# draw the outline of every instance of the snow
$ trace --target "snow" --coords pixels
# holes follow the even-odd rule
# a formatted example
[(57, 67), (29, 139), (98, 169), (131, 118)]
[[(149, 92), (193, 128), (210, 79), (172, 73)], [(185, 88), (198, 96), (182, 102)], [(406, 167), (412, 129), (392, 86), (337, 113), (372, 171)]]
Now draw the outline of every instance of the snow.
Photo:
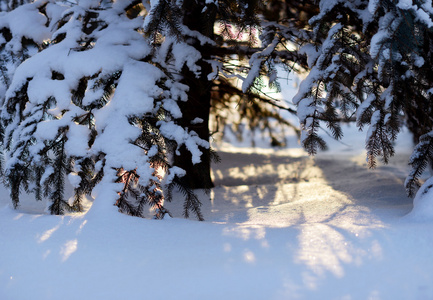
[[(174, 217), (161, 220), (142, 219), (121, 215), (110, 203), (96, 202), (87, 213), (64, 216), (43, 215), (44, 203), (34, 201), (31, 196), (24, 197), (21, 207), (16, 211), (11, 209), (6, 191), (2, 190), (0, 217), (0, 299), (231, 299), (433, 299), (433, 227), (431, 215), (418, 215), (425, 209), (412, 210), (412, 200), (405, 197), (403, 182), (408, 170), (407, 163), (411, 147), (404, 142), (411, 138), (407, 132), (402, 133), (396, 157), (387, 165), (370, 171), (366, 168), (362, 133), (357, 132), (356, 126), (347, 127), (345, 144), (329, 141), (330, 150), (312, 158), (298, 147), (280, 150), (229, 146), (225, 144), (215, 145), (223, 161), (215, 166), (213, 173), (216, 185), (209, 196), (200, 194), (205, 222), (181, 219), (182, 200), (165, 204)], [(94, 196), (111, 198), (117, 187), (101, 183), (106, 189), (97, 191)], [(427, 205), (429, 198), (415, 199), (415, 207)]]
[(384, 40), (387, 40), (388, 36), (388, 33), (384, 30), (380, 31), (379, 31), (372, 37), (371, 41), (370, 52), (371, 57), (375, 58), (376, 57), (379, 55)]
[(196, 64), (196, 63), (201, 57), (201, 56), (200, 52), (195, 49), (195, 48), (184, 43), (174, 43), (173, 46), (173, 53), (176, 53), (175, 57), (175, 61), (174, 63), (177, 70), (181, 70), (184, 64), (186, 64), (190, 70), (196, 74), (200, 74), (200, 68)]
[[(216, 186), (209, 195), (199, 191), (205, 222), (182, 219), (183, 196), (175, 193), (172, 203), (164, 203), (173, 216), (158, 220), (136, 218), (118, 213), (111, 200), (117, 198), (123, 183), (115, 183), (118, 166), (132, 171), (138, 165), (137, 173), (144, 182), (151, 176), (149, 158), (158, 152), (154, 146), (145, 154), (131, 143), (142, 131), (131, 125), (128, 117), (155, 111), (154, 98), (163, 97), (162, 106), (176, 118), (182, 116), (175, 100), (186, 100), (187, 86), (167, 81), (167, 91), (154, 85), (166, 77), (156, 67), (141, 61), (151, 50), (135, 30), (143, 21), (130, 21), (124, 27), (120, 14), (106, 15), (101, 10), (101, 17), (109, 23), (104, 35), (98, 36), (93, 48), (85, 51), (70, 51), (78, 39), (69, 38), (40, 52), (20, 66), (8, 94), (9, 98), (31, 77), (28, 90), (30, 100), (24, 112), (32, 117), (20, 124), (12, 123), (7, 132), (14, 130), (14, 140), (36, 138), (39, 142), (30, 147), (30, 154), (36, 158), (45, 140), (54, 139), (60, 127), (68, 126), (66, 150), (70, 155), (83, 156), (105, 152), (107, 164), (97, 161), (96, 170), (104, 169), (104, 177), (92, 193), (94, 201), (87, 199), (85, 213), (56, 216), (46, 215), (47, 200), (36, 202), (33, 195), (23, 194), (18, 210), (12, 210), (8, 190), (0, 188), (0, 299), (10, 300), (35, 299), (358, 299), (433, 299), (433, 212), (431, 203), (433, 180), (429, 178), (413, 202), (406, 197), (403, 182), (409, 170), (407, 163), (413, 147), (406, 142), (412, 139), (407, 132), (403, 132), (396, 147), (398, 155), (387, 165), (368, 171), (365, 160), (364, 135), (354, 126), (344, 126), (346, 138), (342, 143), (327, 139), (330, 150), (311, 158), (294, 143), (289, 149), (250, 148), (222, 143), (214, 145), (223, 161), (213, 167), (213, 176)], [(72, 121), (81, 111), (70, 102), (70, 90), (77, 86), (76, 78), (101, 73), (98, 78), (122, 70), (115, 93), (104, 107), (94, 113), (98, 136), (90, 150), (88, 142), (89, 129)], [(195, 163), (201, 162), (199, 146), (210, 147), (196, 133), (180, 127), (173, 121), (161, 120), (157, 125), (164, 136), (187, 146)], [(321, 74), (322, 49), (318, 52), (305, 48), (310, 60), (319, 62), (293, 102), (299, 103), (299, 116), (308, 129), (311, 112), (320, 109), (302, 95)], [(185, 44), (171, 43), (176, 55), (172, 64), (179, 69), (185, 65), (198, 74), (201, 69), (195, 64), (201, 55)], [(30, 22), (38, 24), (30, 31), (34, 39), (42, 40), (51, 36), (41, 16), (36, 14), (23, 23), (9, 17), (0, 20), (17, 32), (29, 30), (19, 27)], [(75, 20), (94, 2), (84, 0), (64, 13), (75, 14), (54, 36), (66, 31), (68, 35), (80, 37), (81, 28)], [(40, 105), (52, 96), (57, 101), (47, 113), (60, 118), (24, 127), (42, 116)], [(80, 183), (79, 164), (68, 176), (67, 198)], [(88, 89), (83, 102), (88, 105), (102, 96), (101, 91)], [(264, 58), (276, 46), (276, 42), (251, 61), (257, 70)], [(375, 54), (383, 41), (384, 32), (379, 32), (372, 43)], [(324, 47), (333, 47), (333, 36), (342, 26), (335, 24)], [(65, 10), (54, 5), (47, 8), (48, 15), (59, 16)], [(165, 179), (167, 183), (184, 170), (171, 168)], [(20, 158), (19, 146), (6, 165), (13, 166)], [(381, 115), (376, 111), (372, 117), (369, 137)], [(50, 80), (53, 69), (65, 76), (64, 80)], [(357, 115), (358, 119), (374, 98), (367, 98)], [(41, 184), (54, 172), (48, 165), (41, 179)], [(284, 87), (284, 93), (295, 95), (290, 88)], [(253, 77), (249, 77), (244, 88), (252, 84)], [(188, 31), (188, 35), (199, 37), (197, 32)], [(376, 1), (371, 1), (370, 10), (375, 9)], [(159, 1), (151, 1), (150, 6), (155, 8)], [(161, 54), (161, 64), (165, 63), (166, 55)], [(195, 118), (193, 124), (203, 121)], [(203, 44), (211, 41), (200, 39)], [(339, 1), (333, 1), (329, 9)]]
[[(41, 51), (25, 60), (16, 70), (3, 102), (2, 118), (12, 121), (5, 129), (10, 146), (6, 154), (6, 174), (10, 174), (22, 166), (36, 165), (46, 167), (53, 163), (48, 160), (40, 161), (47, 144), (59, 138), (64, 145), (61, 152), (68, 159), (73, 158), (78, 169), (85, 158), (103, 159), (103, 172), (107, 179), (103, 182), (108, 186), (99, 188), (104, 196), (100, 199), (111, 204), (117, 197), (122, 187), (111, 183), (118, 169), (135, 170), (143, 185), (154, 176), (149, 160), (150, 156), (157, 154), (160, 149), (143, 149), (136, 140), (147, 130), (135, 120), (148, 116), (157, 117), (161, 133), (176, 141), (179, 147), (183, 144), (192, 152), (193, 163), (201, 162), (199, 146), (209, 147), (208, 142), (201, 140), (195, 132), (179, 127), (172, 119), (182, 117), (177, 101), (185, 101), (188, 87), (169, 78), (164, 69), (144, 58), (154, 51), (140, 29), (144, 20), (144, 15), (131, 20), (118, 10), (122, 4), (116, 4), (115, 8), (98, 11), (95, 31), (84, 33), (82, 29), (87, 8), (100, 2), (86, 1), (68, 8), (62, 13), (65, 19), (57, 22), (61, 27), (52, 26), (52, 31), (45, 30), (56, 37), (65, 36)], [(170, 73), (179, 73), (184, 66), (199, 75), (200, 68), (196, 63), (201, 56), (194, 48), (182, 42), (176, 42), (171, 46), (175, 54), (172, 59), (164, 58), (165, 67), (170, 64)], [(23, 101), (25, 105), (12, 103), (24, 88), (28, 98), (20, 96), (18, 100)], [(36, 5), (27, 5), (27, 10), (34, 14), (39, 14)], [(69, 184), (76, 186), (80, 183), (72, 176), (68, 176)], [(168, 113), (164, 119), (158, 114), (162, 106)], [(51, 10), (51, 14), (60, 16), (61, 7)], [(81, 104), (78, 89), (83, 88), (84, 98)], [(105, 97), (105, 90), (115, 87), (109, 97)], [(6, 110), (8, 106), (15, 107), (18, 111)], [(8, 25), (19, 34), (21, 30)], [(0, 18), (0, 24), (9, 20)], [(114, 197), (110, 201), (105, 195)]]
[[(7, 14), (3, 15), (0, 21), (0, 28), (8, 27), (16, 36), (14, 38), (17, 42), (9, 43), (14, 46), (14, 52), (22, 50), (18, 48), (20, 44), (19, 42), (23, 37), (36, 41), (42, 41), (50, 37), (49, 31), (45, 25), (46, 20), (43, 15), (39, 13), (35, 13), (35, 9), (41, 1), (36, 1), (38, 2), (28, 5), (24, 5), (20, 6), (16, 9)], [(27, 18), (21, 18), (24, 14)]]
[(321, 53), (318, 51), (317, 47), (311, 44), (307, 44), (305, 45), (300, 48), (299, 53), (308, 55), (307, 56), (307, 63), (309, 68), (312, 68), (317, 59)]
[(193, 131), (188, 132), (188, 131), (171, 121), (167, 122), (162, 121), (158, 121), (157, 124), (159, 127), (161, 134), (168, 138), (172, 139), (172, 140), (176, 141), (177, 145), (181, 145), (185, 144), (192, 156), (192, 160), (193, 164), (201, 163), (201, 156), (202, 152), (199, 150), (199, 146), (206, 147), (204, 148), (209, 148), (209, 144), (205, 141), (200, 139), (197, 134)]
[(373, 135), (376, 131), (377, 127), (377, 124), (380, 120), (381, 115), (381, 111), (377, 110), (376, 112), (375, 110), (371, 117), (370, 125), (367, 132), (365, 139), (366, 144), (368, 143)]
[(408, 10), (411, 8), (412, 8), (412, 1), (408, 0), (399, 0), (397, 6), (398, 7), (401, 9)]
[[(77, 173), (69, 173), (67, 176), (70, 183), (73, 188), (78, 188), (81, 182), (81, 179)], [(41, 182), (43, 182), (42, 179)]]
[(433, 26), (433, 22), (429, 14), (423, 10), (422, 9), (418, 9), (417, 11), (416, 9), (416, 20), (418, 20), (421, 22), (422, 22), (430, 28), (432, 28)]
[(369, 1), (368, 5), (368, 9), (369, 13), (374, 14), (375, 14), (375, 13), (378, 8), (380, 3), (379, 4), (379, 0), (373, 0)]
[(191, 124), (200, 124), (204, 122), (204, 120), (200, 118), (196, 117), (195, 119), (191, 121)]
[(431, 221), (433, 214), (433, 207), (431, 204), (432, 199), (431, 194), (431, 190), (429, 195), (428, 192), (433, 186), (433, 178), (429, 178), (420, 189), (417, 194), (414, 200), (414, 209), (406, 216), (409, 220), (416, 221), (420, 221), (422, 222), (427, 221)]
[(358, 123), (362, 117), (362, 116), (366, 110), (370, 107), (371, 104), (376, 98), (374, 94), (369, 94), (366, 99), (362, 102), (356, 111), (356, 119)]
[[(263, 51), (254, 53), (251, 58), (250, 57), (249, 63), (251, 67), (250, 71), (249, 71), (247, 76), (244, 80), (243, 78), (242, 86), (242, 90), (243, 92), (247, 92), (253, 85), (256, 78), (259, 78), (260, 72), (261, 67), (264, 61), (276, 48), (279, 42), (280, 42), (278, 38), (275, 38)], [(269, 81), (272, 82), (272, 80)]]

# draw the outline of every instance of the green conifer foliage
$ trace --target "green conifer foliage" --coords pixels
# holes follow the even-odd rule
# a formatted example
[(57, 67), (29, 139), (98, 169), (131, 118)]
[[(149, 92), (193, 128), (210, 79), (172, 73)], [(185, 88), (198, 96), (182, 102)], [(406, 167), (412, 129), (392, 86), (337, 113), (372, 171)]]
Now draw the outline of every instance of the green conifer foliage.
[[(342, 136), (340, 122), (355, 120), (358, 127), (366, 130), (366, 146), (368, 163), (373, 169), (377, 164), (376, 160), (379, 156), (386, 164), (394, 152), (393, 144), (403, 124), (414, 134), (414, 140), (417, 144), (410, 162), (413, 168), (406, 182), (408, 193), (413, 195), (419, 183), (418, 179), (422, 172), (432, 160), (430, 144), (432, 125), (431, 107), (432, 67), (432, 58), (431, 47), (432, 43), (433, 11), (430, 1), (415, 1), (411, 2), (383, 0), (359, 1), (331, 1), (323, 0), (318, 3), (318, 11), (302, 29), (291, 31), (292, 37), (300, 46), (298, 53), (306, 53), (309, 72), (293, 101), (296, 105), (302, 128), (301, 142), (310, 154), (315, 154), (319, 148), (324, 149), (326, 145), (318, 133), (323, 122), (334, 137), (339, 140)], [(293, 25), (289, 22), (285, 22), (287, 32)], [(266, 38), (267, 44), (272, 45), (271, 39)], [(277, 33), (269, 29), (267, 35)]]
[[(231, 0), (227, 1), (182, 1), (178, 2), (160, 1), (150, 8), (150, 18), (145, 30), (152, 34), (156, 48), (167, 37), (176, 41), (184, 41), (201, 55), (197, 63), (199, 70), (181, 69), (182, 82), (189, 87), (188, 101), (179, 104), (183, 115), (181, 121), (183, 127), (191, 128), (203, 139), (207, 141), (221, 137), (229, 129), (241, 138), (243, 130), (268, 131), (273, 145), (285, 145), (284, 127), (295, 127), (281, 116), (282, 109), (293, 113), (293, 109), (265, 94), (262, 76), (249, 76), (250, 70), (258, 70), (262, 66), (266, 66), (268, 72), (274, 72), (274, 77), (268, 84), (278, 90), (276, 67), (272, 60), (264, 60), (253, 66), (249, 63), (250, 58), (257, 61), (253, 56), (258, 50), (262, 50), (258, 38), (262, 21), (262, 12), (268, 11), (263, 2), (251, 1)], [(182, 148), (179, 156), (175, 156), (175, 164), (186, 170), (186, 184), (194, 188), (208, 188), (213, 186), (210, 177), (210, 162), (213, 156), (211, 148), (200, 148), (203, 153), (201, 164), (189, 164), (188, 154)], [(255, 84), (244, 90), (236, 84), (240, 81), (244, 81), (246, 77), (250, 77)], [(173, 57), (167, 57), (166, 64), (173, 64)], [(282, 55), (289, 56), (284, 52), (278, 52)], [(279, 123), (283, 128), (278, 128)]]
[[(211, 139), (228, 128), (241, 138), (243, 129), (268, 131), (273, 146), (284, 145), (284, 130), (275, 130), (275, 123), (294, 128), (282, 115), (282, 111), (298, 114), (301, 126), (301, 142), (311, 155), (327, 147), (319, 132), (325, 126), (336, 140), (342, 137), (341, 122), (353, 121), (366, 132), (366, 147), (369, 166), (376, 167), (378, 157), (386, 163), (394, 153), (394, 142), (402, 126), (407, 126), (418, 143), (410, 160), (412, 170), (406, 181), (407, 192), (412, 196), (420, 184), (419, 177), (432, 160), (433, 126), (431, 99), (433, 93), (432, 46), (433, 9), (429, 1), (354, 0), (346, 1), (284, 1), (226, 0), (204, 1), (93, 1), (60, 4), (50, 0), (39, 0), (31, 4), (20, 5), (14, 10), (0, 16), (0, 68), (1, 134), (5, 153), (4, 172), (14, 206), (18, 205), (20, 191), (34, 192), (37, 199), (50, 198), (49, 212), (56, 214), (83, 210), (83, 199), (96, 191), (104, 190), (121, 212), (142, 217), (145, 205), (153, 206), (159, 219), (168, 213), (163, 204), (171, 199), (175, 187), (184, 194), (184, 216), (194, 213), (201, 221), (200, 202), (191, 189), (212, 187), (209, 161), (216, 156), (210, 146)], [(278, 72), (282, 68), (290, 72), (308, 72), (293, 100), (294, 105), (280, 102), (265, 93), (266, 88), (278, 89)], [(22, 20), (35, 28), (26, 32), (16, 25), (16, 15), (29, 17)], [(64, 195), (66, 179), (74, 188), (74, 196)], [(106, 147), (114, 141), (116, 147)]]
[[(42, 2), (19, 7), (30, 17), (35, 14), (41, 28), (46, 29), (44, 37), (35, 41), (40, 50), (18, 65), (11, 81), (7, 82), (1, 113), (6, 154), (5, 177), (11, 191), (11, 196), (15, 207), (19, 206), (19, 196), (22, 191), (34, 192), (37, 199), (48, 198), (49, 204), (48, 211), (53, 214), (62, 214), (68, 211), (83, 211), (83, 197), (91, 198), (96, 190), (106, 192), (111, 196), (96, 196), (95, 201), (112, 202), (121, 212), (135, 216), (142, 216), (147, 204), (156, 210), (156, 218), (163, 218), (167, 211), (163, 205), (164, 201), (171, 201), (173, 186), (181, 186), (185, 196), (185, 216), (194, 213), (201, 221), (200, 203), (194, 193), (179, 180), (186, 172), (172, 165), (168, 158), (185, 143), (194, 161), (200, 161), (199, 147), (208, 148), (208, 143), (198, 137), (196, 133), (178, 125), (177, 121), (181, 116), (177, 102), (186, 100), (188, 87), (180, 82), (176, 77), (179, 71), (168, 66), (161, 57), (172, 54), (162, 48), (152, 48), (143, 28), (145, 15), (136, 11), (145, 9), (136, 1), (126, 1), (115, 3), (94, 1), (69, 6), (60, 6), (54, 2)], [(4, 49), (18, 47), (11, 41), (22, 32), (8, 32), (11, 22), (7, 14), (0, 22), (6, 26), (2, 33), (6, 35)], [(74, 187), (74, 195), (65, 195), (66, 180)], [(195, 60), (186, 61), (186, 67), (196, 70)], [(176, 43), (174, 47), (186, 47), (185, 43)], [(46, 9), (47, 14), (42, 14), (40, 5)]]

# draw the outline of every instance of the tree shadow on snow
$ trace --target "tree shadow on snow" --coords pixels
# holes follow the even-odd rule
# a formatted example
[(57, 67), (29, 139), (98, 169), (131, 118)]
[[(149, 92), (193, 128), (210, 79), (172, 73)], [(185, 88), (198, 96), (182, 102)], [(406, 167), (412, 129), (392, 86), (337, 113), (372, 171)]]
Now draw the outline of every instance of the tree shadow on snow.
[(213, 167), (215, 186), (210, 202), (204, 202), (203, 210), (206, 221), (270, 227), (287, 227), (308, 224), (324, 224), (342, 232), (361, 231), (385, 226), (388, 222), (402, 217), (412, 209), (412, 199), (407, 197), (403, 186), (406, 170), (403, 157), (397, 157), (386, 166), (380, 166), (374, 170), (369, 170), (359, 157), (322, 155), (312, 158), (308, 156), (294, 157), (271, 154), (221, 152), (220, 155), (224, 163)]
[(398, 218), (410, 212), (412, 208), (413, 199), (407, 197), (404, 186), (404, 181), (407, 174), (407, 168), (399, 161), (403, 161), (406, 156), (398, 156), (392, 159), (388, 165), (380, 165), (375, 169), (369, 169), (366, 164), (356, 160), (336, 158), (331, 156), (324, 155), (315, 158), (316, 164), (323, 172), (323, 177), (332, 188), (345, 194), (351, 202), (350, 205), (354, 206), (363, 207), (369, 213), (380, 217), (387, 216), (394, 218)]
[[(304, 156), (300, 157), (294, 157), (270, 154), (248, 153), (241, 153), (219, 152), (222, 162), (213, 166), (213, 174), (215, 186), (212, 192), (211, 203), (204, 203), (203, 208), (206, 220), (211, 221), (231, 222), (240, 223), (248, 221), (250, 218), (248, 210), (254, 208), (257, 213), (265, 214), (274, 207), (280, 204), (289, 202), (295, 199), (298, 192), (298, 184), (304, 182), (308, 182), (310, 177), (308, 169), (312, 161), (309, 157)], [(283, 188), (288, 185), (292, 186), (292, 189)]]

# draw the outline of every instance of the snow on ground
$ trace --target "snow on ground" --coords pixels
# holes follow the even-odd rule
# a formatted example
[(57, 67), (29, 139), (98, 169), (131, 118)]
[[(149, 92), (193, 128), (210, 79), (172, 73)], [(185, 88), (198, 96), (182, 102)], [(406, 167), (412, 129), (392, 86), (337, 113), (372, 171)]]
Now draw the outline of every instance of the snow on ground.
[(298, 147), (276, 151), (266, 149), (236, 148), (226, 145), (219, 146), (222, 163), (214, 167), (215, 187), (210, 196), (202, 195), (205, 222), (181, 219), (181, 203), (174, 202), (166, 205), (174, 215), (174, 219), (156, 220), (135, 218), (122, 215), (113, 210), (101, 215), (91, 209), (87, 214), (68, 216), (53, 216), (41, 214), (44, 205), (33, 201), (29, 195), (17, 212), (7, 205), (9, 201), (6, 191), (1, 193), (0, 228), (0, 300), (48, 299), (323, 299), (433, 299), (433, 223), (405, 217), (412, 209), (412, 200), (405, 197), (403, 186), (410, 146), (403, 144), (399, 146), (400, 154), (387, 165), (374, 170), (367, 170), (362, 148), (362, 139), (352, 127), (345, 145), (336, 142), (331, 145), (332, 151), (323, 153), (314, 158), (309, 157)]
[(407, 161), (411, 151), (410, 136), (405, 131), (397, 145), (397, 154), (388, 165), (372, 170), (367, 170), (363, 146), (364, 136), (353, 127), (346, 126), (344, 143), (329, 140), (331, 150), (310, 158), (290, 137), (288, 149), (276, 150), (250, 147), (247, 143), (232, 146), (223, 143), (216, 146), (223, 162), (214, 166), (215, 187), (209, 195), (201, 194), (205, 223), (181, 218), (182, 201), (166, 204), (174, 219), (157, 220), (134, 218), (117, 213), (115, 208), (104, 213), (92, 208), (85, 214), (66, 216), (54, 216), (43, 214), (46, 203), (35, 202), (31, 195), (23, 197), (21, 207), (16, 211), (10, 208), (7, 190), (0, 189), (0, 300), (52, 299), (192, 299), (208, 300), (277, 299), (411, 299), (424, 300), (433, 299), (433, 221), (419, 212), (411, 213), (413, 201), (405, 196), (403, 182), (408, 170)]
[(104, 213), (92, 208), (85, 214), (66, 216), (54, 216), (43, 214), (46, 204), (34, 201), (31, 195), (23, 197), (21, 207), (16, 211), (10, 208), (7, 190), (0, 189), (0, 300), (56, 299), (162, 299), (214, 300), (311, 299), (433, 299), (433, 221), (420, 217), (419, 211), (406, 216), (413, 209), (412, 200), (405, 196), (403, 182), (408, 170), (407, 161), (411, 151), (410, 136), (404, 131), (397, 147), (397, 154), (388, 165), (372, 170), (367, 170), (363, 142), (365, 137), (353, 127), (346, 126), (344, 143), (329, 140), (330, 150), (311, 158), (296, 144), (294, 136), (289, 139), (289, 149), (250, 148), (248, 143), (238, 143), (236, 147), (224, 143), (216, 145), (223, 162), (214, 166), (213, 174), (216, 186), (209, 195), (201, 194), (205, 222), (182, 219), (182, 201), (166, 203), (174, 219), (157, 220), (134, 218), (117, 213), (115, 208)]

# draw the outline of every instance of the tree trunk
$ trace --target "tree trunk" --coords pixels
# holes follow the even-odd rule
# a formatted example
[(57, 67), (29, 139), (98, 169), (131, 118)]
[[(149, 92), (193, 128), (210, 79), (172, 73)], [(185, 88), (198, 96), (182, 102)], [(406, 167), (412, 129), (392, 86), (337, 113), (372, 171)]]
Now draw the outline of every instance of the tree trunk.
[[(201, 139), (209, 142), (210, 138), (209, 123), (209, 117), (211, 102), (211, 88), (212, 82), (208, 80), (207, 76), (211, 71), (211, 67), (205, 60), (211, 56), (204, 46), (196, 40), (191, 39), (190, 44), (203, 55), (198, 63), (201, 68), (201, 73), (199, 78), (185, 67), (182, 72), (183, 79), (183, 83), (189, 86), (188, 97), (188, 101), (179, 103), (183, 115), (179, 123), (182, 127), (195, 131)], [(210, 150), (202, 147), (199, 149), (202, 151), (201, 162), (193, 165), (190, 152), (183, 145), (180, 149), (180, 155), (174, 157), (174, 165), (186, 170), (186, 174), (182, 179), (185, 185), (193, 189), (203, 188), (206, 189), (214, 187), (211, 178), (211, 163)], [(196, 16), (203, 16), (202, 12), (204, 7), (204, 2), (192, 0), (188, 0), (184, 2), (184, 23), (189, 29), (197, 31), (211, 38), (213, 37), (213, 27), (214, 21), (207, 16), (205, 20)], [(204, 122), (191, 124), (197, 118), (201, 118)]]
[[(183, 74), (185, 83), (190, 87), (188, 94), (188, 101), (180, 103), (180, 108), (182, 112), (183, 116), (179, 123), (183, 127), (195, 131), (201, 139), (208, 141), (210, 137), (209, 130), (210, 96), (209, 82), (202, 78), (195, 78), (195, 75), (188, 71), (184, 71)], [(175, 157), (174, 164), (186, 171), (186, 175), (182, 179), (185, 185), (193, 189), (202, 188), (206, 189), (213, 187), (213, 185), (210, 174), (210, 153), (209, 149), (200, 147), (202, 154), (200, 163), (193, 165), (191, 154), (184, 145), (180, 149), (180, 155)], [(192, 124), (192, 121), (197, 118), (203, 119), (202, 123)]]

